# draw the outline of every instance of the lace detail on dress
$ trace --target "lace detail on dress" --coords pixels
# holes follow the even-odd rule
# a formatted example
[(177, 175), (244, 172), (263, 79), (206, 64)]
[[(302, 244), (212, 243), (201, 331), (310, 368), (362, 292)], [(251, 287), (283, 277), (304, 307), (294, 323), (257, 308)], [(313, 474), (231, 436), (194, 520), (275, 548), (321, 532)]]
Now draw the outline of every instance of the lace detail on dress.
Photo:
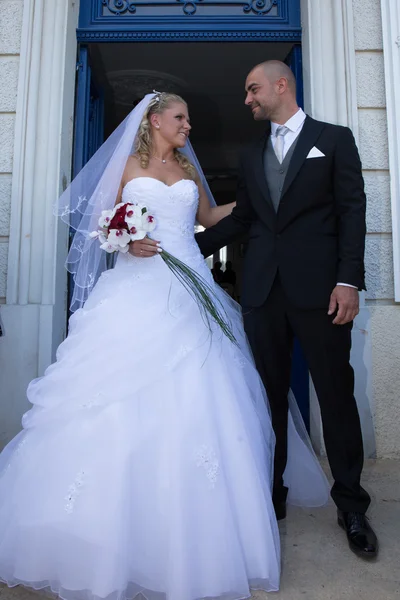
[(203, 445), (197, 450), (196, 455), (196, 466), (204, 468), (207, 477), (210, 483), (210, 487), (214, 488), (216, 483), (219, 472), (219, 462), (215, 453), (213, 449), (207, 445)]
[(103, 272), (100, 277), (99, 280), (99, 281), (103, 281), (101, 282), (108, 280), (112, 275), (112, 269), (110, 269), (108, 270)]
[(101, 392), (97, 392), (90, 398), (85, 402), (80, 405), (82, 409), (86, 409), (91, 408), (95, 406), (99, 406), (101, 405), (101, 401), (99, 400), (105, 395)]
[(190, 350), (191, 349), (184, 345), (181, 345), (178, 350), (169, 361), (165, 365), (168, 370), (171, 370), (175, 368), (180, 362), (180, 361), (184, 359), (190, 351)]
[(167, 224), (176, 232), (180, 233), (184, 237), (192, 238), (194, 235), (194, 223), (186, 223), (180, 220), (172, 219), (165, 219), (163, 225)]
[(242, 354), (235, 353), (234, 357), (233, 358), (233, 362), (240, 368), (244, 368), (246, 364), (246, 361)]
[(27, 440), (27, 437), (25, 436), (22, 441), (18, 444), (11, 457), (10, 461), (4, 469), (3, 474), (3, 475), (7, 473), (11, 468), (16, 458), (21, 455), (22, 451), (23, 450)]
[[(149, 281), (153, 279), (154, 278), (150, 273), (146, 272), (139, 272), (137, 273), (133, 273), (129, 275), (129, 279), (126, 284), (127, 287), (131, 287), (140, 281), (140, 282)], [(146, 259), (140, 259), (143, 260), (148, 260)]]
[(67, 502), (65, 505), (65, 511), (70, 514), (72, 513), (74, 508), (77, 497), (80, 495), (82, 486), (84, 482), (85, 476), (85, 472), (81, 470), (78, 474), (74, 482), (68, 489), (68, 494), (64, 498)]
[(168, 302), (167, 309), (168, 314), (169, 314), (175, 317), (178, 317), (183, 304), (182, 296), (181, 294), (181, 299)]
[(108, 303), (109, 302), (109, 298), (105, 298), (101, 299), (98, 303), (98, 306), (101, 306)]
[[(193, 180), (188, 180), (184, 179), (169, 188), (170, 195), (170, 200), (173, 204), (180, 203), (187, 206), (191, 206), (198, 203), (199, 195), (198, 188), (196, 184)], [(194, 192), (193, 194), (189, 194), (187, 190), (188, 185), (193, 186)], [(183, 184), (178, 186), (177, 184)]]

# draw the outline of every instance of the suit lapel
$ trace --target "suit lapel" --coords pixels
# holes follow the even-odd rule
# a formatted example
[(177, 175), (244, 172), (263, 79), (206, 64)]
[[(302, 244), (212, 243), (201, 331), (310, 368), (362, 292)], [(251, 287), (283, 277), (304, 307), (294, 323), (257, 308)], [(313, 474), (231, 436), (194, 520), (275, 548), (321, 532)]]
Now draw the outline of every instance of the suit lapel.
[(264, 200), (263, 204), (270, 207), (275, 214), (269, 189), (265, 175), (264, 162), (264, 153), (266, 144), (267, 144), (270, 133), (270, 126), (268, 123), (268, 128), (265, 135), (255, 144), (252, 157), (252, 162), (254, 166), (255, 176), (258, 185)]
[(285, 179), (281, 197), (282, 199), (285, 194), (294, 180), (303, 164), (304, 163), (309, 152), (316, 142), (324, 126), (324, 124), (315, 120), (308, 116), (307, 116), (299, 136), (295, 150), (291, 159), (287, 174)]

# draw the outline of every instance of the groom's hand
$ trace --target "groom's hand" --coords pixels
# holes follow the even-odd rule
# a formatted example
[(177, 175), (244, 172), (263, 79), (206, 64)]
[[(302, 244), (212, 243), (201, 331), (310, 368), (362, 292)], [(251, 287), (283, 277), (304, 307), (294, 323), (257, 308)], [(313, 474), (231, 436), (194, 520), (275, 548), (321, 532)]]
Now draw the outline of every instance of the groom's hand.
[(159, 241), (155, 240), (146, 237), (141, 240), (136, 240), (130, 243), (129, 248), (129, 253), (136, 257), (143, 257), (141, 258), (151, 257), (162, 251)]
[(328, 315), (332, 315), (337, 309), (337, 314), (332, 324), (343, 325), (353, 320), (359, 312), (359, 297), (358, 290), (355, 288), (339, 285), (337, 285), (331, 294), (329, 306)]

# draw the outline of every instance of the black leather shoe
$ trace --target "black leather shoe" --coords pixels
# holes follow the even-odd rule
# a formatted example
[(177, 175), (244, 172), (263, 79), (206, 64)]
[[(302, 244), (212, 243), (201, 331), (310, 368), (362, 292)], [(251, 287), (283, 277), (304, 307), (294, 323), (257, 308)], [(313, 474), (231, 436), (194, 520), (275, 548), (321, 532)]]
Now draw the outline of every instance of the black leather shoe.
[(377, 557), (378, 551), (378, 541), (376, 536), (369, 523), (367, 518), (364, 514), (356, 512), (343, 512), (338, 509), (338, 524), (346, 531), (350, 549), (360, 557), (369, 559)]
[(284, 501), (280, 501), (278, 502), (273, 502), (276, 518), (278, 521), (286, 518), (286, 502)]

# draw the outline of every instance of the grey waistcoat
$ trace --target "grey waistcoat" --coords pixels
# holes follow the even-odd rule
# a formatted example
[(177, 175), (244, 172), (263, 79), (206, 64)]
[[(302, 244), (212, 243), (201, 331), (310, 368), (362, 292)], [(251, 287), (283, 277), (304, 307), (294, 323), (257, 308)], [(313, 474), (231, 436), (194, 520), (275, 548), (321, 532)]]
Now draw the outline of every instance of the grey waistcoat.
[(278, 211), (282, 190), (292, 156), (296, 147), (299, 136), (296, 139), (291, 146), (286, 154), (282, 164), (279, 163), (274, 150), (270, 136), (266, 145), (263, 158), (264, 168), (265, 175), (273, 204), (276, 212)]

